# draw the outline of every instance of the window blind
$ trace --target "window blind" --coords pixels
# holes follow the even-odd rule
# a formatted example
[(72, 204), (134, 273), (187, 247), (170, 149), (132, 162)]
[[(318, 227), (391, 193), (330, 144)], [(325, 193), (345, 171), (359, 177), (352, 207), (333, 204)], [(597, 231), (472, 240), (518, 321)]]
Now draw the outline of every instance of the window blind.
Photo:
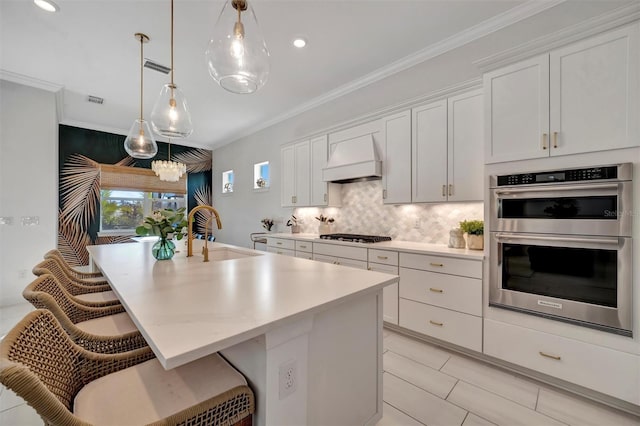
[(161, 181), (152, 170), (143, 168), (100, 164), (100, 185), (101, 189), (127, 190), (137, 190), (145, 192), (160, 192), (167, 193), (186, 194), (187, 190), (187, 175), (186, 173), (176, 182)]

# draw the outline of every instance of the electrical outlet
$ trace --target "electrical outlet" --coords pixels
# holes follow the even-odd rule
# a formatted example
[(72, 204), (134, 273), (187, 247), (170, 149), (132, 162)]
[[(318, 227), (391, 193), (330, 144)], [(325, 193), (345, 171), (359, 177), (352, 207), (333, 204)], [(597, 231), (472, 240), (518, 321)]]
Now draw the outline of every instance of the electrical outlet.
[(296, 389), (297, 385), (297, 360), (291, 360), (280, 365), (279, 370), (279, 399), (281, 400), (294, 393)]
[(418, 217), (417, 219), (415, 219), (414, 225), (414, 229), (420, 229), (421, 227), (421, 221)]

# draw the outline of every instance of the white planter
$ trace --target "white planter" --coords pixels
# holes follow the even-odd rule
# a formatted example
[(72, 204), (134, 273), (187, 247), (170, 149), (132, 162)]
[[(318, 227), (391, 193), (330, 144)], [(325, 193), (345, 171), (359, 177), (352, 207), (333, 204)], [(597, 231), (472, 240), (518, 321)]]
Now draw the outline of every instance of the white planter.
[(325, 223), (320, 223), (320, 224), (318, 227), (318, 232), (320, 235), (327, 234), (331, 233), (331, 228), (329, 224)]

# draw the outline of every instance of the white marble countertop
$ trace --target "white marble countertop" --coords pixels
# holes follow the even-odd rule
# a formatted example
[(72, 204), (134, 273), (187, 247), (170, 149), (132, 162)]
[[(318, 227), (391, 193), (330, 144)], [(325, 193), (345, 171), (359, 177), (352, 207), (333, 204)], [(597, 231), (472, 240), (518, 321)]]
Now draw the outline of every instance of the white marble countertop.
[(385, 250), (393, 250), (403, 252), (421, 254), (442, 255), (473, 260), (480, 260), (484, 259), (484, 251), (480, 250), (458, 249), (448, 247), (442, 244), (436, 244), (396, 240), (373, 243), (359, 243), (320, 239), (318, 234), (304, 234), (300, 233), (296, 234), (286, 233), (273, 233), (265, 235), (266, 237), (281, 238), (309, 241), (317, 243), (322, 243), (344, 245), (354, 246)]
[[(101, 245), (87, 247), (93, 261), (107, 278), (113, 289), (165, 368), (170, 369), (260, 335), (270, 330), (367, 294), (379, 291), (385, 286), (398, 281), (397, 276), (273, 254), (216, 243), (209, 243), (211, 262), (204, 263), (201, 251), (204, 241), (194, 239), (194, 256), (187, 259), (185, 243), (177, 242), (178, 251), (172, 260), (156, 261), (151, 254), (151, 243)], [(226, 247), (245, 257), (229, 260), (214, 260), (214, 252), (222, 253)]]

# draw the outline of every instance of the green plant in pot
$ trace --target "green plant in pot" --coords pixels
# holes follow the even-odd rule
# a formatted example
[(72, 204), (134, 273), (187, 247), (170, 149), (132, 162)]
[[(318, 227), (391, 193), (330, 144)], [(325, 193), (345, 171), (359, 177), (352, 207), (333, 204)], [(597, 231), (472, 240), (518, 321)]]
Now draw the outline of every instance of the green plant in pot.
[(462, 232), (466, 234), (467, 244), (468, 249), (483, 250), (484, 246), (484, 222), (481, 220), (466, 220), (460, 222), (460, 228)]

